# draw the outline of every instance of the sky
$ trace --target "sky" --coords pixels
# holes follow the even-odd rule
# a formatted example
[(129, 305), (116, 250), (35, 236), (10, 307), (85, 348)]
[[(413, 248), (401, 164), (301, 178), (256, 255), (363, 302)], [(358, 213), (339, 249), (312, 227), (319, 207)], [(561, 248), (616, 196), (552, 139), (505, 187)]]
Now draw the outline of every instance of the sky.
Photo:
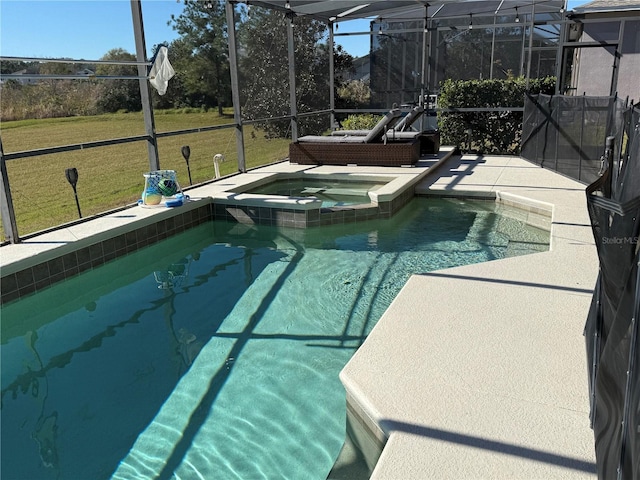
[[(91, 60), (98, 60), (111, 49), (120, 48), (135, 55), (135, 45), (130, 0), (0, 0), (0, 56), (48, 58), (65, 58)], [(184, 5), (177, 0), (141, 0), (147, 56), (152, 58), (154, 45), (177, 39), (177, 34), (168, 23), (172, 15), (179, 16)], [(368, 54), (369, 37), (357, 36), (335, 37), (336, 43), (341, 44), (353, 57)], [(341, 22), (337, 33), (360, 32), (369, 30), (369, 20)], [(569, 10), (589, 2), (582, 0), (569, 0), (568, 5)]]

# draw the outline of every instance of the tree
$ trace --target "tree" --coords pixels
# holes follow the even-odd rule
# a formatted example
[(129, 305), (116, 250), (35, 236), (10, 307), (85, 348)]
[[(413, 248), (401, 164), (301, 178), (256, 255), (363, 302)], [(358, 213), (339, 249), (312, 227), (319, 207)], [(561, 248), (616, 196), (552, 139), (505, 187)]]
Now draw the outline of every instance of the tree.
[[(96, 75), (125, 76), (135, 77), (131, 79), (107, 79), (102, 81), (99, 89), (97, 105), (101, 112), (113, 113), (119, 110), (132, 111), (140, 111), (142, 107), (139, 82), (137, 78), (138, 74), (136, 65), (122, 65), (98, 64), (96, 71)], [(113, 61), (117, 62), (130, 61), (135, 61), (136, 57), (122, 49), (118, 48), (111, 50), (100, 59), (104, 61)]]
[(359, 108), (367, 106), (370, 101), (370, 91), (369, 82), (364, 80), (350, 80), (341, 84), (337, 91), (337, 99), (336, 103), (338, 108)]
[(28, 63), (21, 61), (15, 61), (3, 60), (0, 64), (0, 73), (5, 74), (11, 74), (23, 70), (27, 70), (29, 66), (33, 66), (35, 63)]
[(181, 54), (176, 63), (177, 69), (184, 73), (180, 77), (185, 89), (185, 92), (192, 101), (200, 106), (208, 107), (217, 106), (219, 114), (223, 114), (223, 106), (231, 104), (230, 70), (227, 54), (228, 50), (227, 29), (224, 2), (219, 0), (206, 1), (194, 0), (184, 0), (185, 8), (178, 18), (172, 15), (171, 20), (173, 27), (181, 36), (180, 50)]
[[(351, 75), (355, 73), (354, 57), (344, 50), (341, 45), (334, 45), (333, 57), (334, 59), (334, 76), (335, 108), (356, 108), (368, 106), (369, 100), (369, 83), (356, 80), (351, 80)], [(325, 73), (328, 77), (328, 53), (327, 56), (327, 61)], [(342, 96), (348, 92), (353, 94), (349, 96)], [(328, 49), (328, 43), (326, 43), (323, 48)], [(366, 90), (366, 94), (362, 90), (363, 85)]]
[[(239, 59), (242, 90), (243, 113), (249, 118), (265, 118), (285, 116), (290, 113), (287, 20), (283, 12), (252, 7), (250, 13), (240, 25), (238, 34), (241, 54)], [(303, 16), (293, 18), (294, 30), (296, 84), (297, 111), (308, 112), (329, 107), (328, 62), (329, 63), (326, 24)], [(299, 118), (299, 134), (318, 133), (327, 128), (327, 120), (314, 116)], [(261, 125), (265, 130), (268, 137), (283, 137), (287, 135), (290, 122), (286, 121), (272, 121)], [(339, 48), (336, 64), (342, 69), (352, 59), (349, 55)]]
[(423, 32), (402, 32), (406, 29), (422, 29), (422, 20), (415, 20), (390, 23), (379, 23), (379, 33), (372, 38), (372, 50), (370, 56), (370, 66), (371, 107), (378, 108), (389, 108), (394, 103), (400, 104), (419, 101), (421, 90), (422, 40)]
[(45, 75), (70, 75), (74, 73), (74, 69), (75, 65), (71, 63), (46, 62), (46, 63), (41, 64), (39, 73)]

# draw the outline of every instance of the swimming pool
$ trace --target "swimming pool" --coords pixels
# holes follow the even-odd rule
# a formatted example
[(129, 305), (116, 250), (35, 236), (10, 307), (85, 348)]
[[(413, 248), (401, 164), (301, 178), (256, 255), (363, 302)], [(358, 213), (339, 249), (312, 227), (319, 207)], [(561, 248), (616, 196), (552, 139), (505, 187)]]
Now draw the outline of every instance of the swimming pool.
[(494, 203), (417, 198), (391, 219), (307, 229), (280, 228), (216, 222), (200, 226), (2, 308), (2, 450), (1, 473), (3, 479), (104, 478), (292, 478), (325, 479), (345, 438), (346, 397), (337, 375), (411, 274), (547, 250), (549, 234), (496, 213)]

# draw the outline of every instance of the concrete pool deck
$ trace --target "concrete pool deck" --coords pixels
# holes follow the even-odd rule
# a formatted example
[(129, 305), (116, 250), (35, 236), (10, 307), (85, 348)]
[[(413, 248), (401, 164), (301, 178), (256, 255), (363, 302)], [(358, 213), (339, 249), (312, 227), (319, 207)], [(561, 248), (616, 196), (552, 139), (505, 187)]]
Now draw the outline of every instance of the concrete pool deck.
[[(589, 423), (588, 375), (583, 331), (599, 266), (587, 211), (584, 185), (515, 157), (453, 157), (418, 186), (415, 193), (427, 195), (480, 196), (506, 195), (538, 211), (551, 210), (551, 249), (545, 252), (412, 276), (340, 375), (347, 391), (349, 423), (373, 470), (371, 479), (518, 479), (595, 478), (594, 438)], [(376, 464), (375, 448), (384, 448)]]

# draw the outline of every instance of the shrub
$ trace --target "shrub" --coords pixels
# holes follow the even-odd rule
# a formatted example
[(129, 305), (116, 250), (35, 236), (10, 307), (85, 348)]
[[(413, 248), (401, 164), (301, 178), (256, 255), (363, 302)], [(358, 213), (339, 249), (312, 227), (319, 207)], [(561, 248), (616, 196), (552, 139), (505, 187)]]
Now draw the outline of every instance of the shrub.
[(369, 82), (360, 80), (352, 80), (344, 83), (338, 87), (336, 93), (337, 95), (336, 102), (340, 108), (360, 108), (369, 105), (370, 101), (370, 95)]
[(371, 114), (359, 114), (357, 115), (350, 115), (345, 119), (341, 123), (342, 129), (351, 130), (369, 130), (373, 128), (380, 120), (380, 116)]
[(14, 81), (8, 82), (0, 86), (0, 97), (2, 101), (2, 109), (0, 109), (0, 121), (10, 121), (28, 119), (55, 118), (82, 115), (95, 115), (97, 111), (96, 100), (98, 87), (95, 81), (89, 80), (78, 81), (62, 80), (47, 80), (32, 84), (22, 85)]
[[(516, 155), (520, 153), (523, 113), (519, 111), (494, 111), (492, 112), (440, 112), (438, 122), (443, 144), (451, 145), (483, 154), (509, 154)], [(438, 102), (440, 108), (477, 108), (524, 107), (525, 92), (553, 94), (555, 90), (556, 77), (548, 77), (541, 79), (530, 79), (528, 91), (525, 78), (520, 77), (503, 80), (478, 80), (462, 81), (446, 80), (441, 86)], [(471, 145), (468, 145), (469, 137), (471, 131)]]

